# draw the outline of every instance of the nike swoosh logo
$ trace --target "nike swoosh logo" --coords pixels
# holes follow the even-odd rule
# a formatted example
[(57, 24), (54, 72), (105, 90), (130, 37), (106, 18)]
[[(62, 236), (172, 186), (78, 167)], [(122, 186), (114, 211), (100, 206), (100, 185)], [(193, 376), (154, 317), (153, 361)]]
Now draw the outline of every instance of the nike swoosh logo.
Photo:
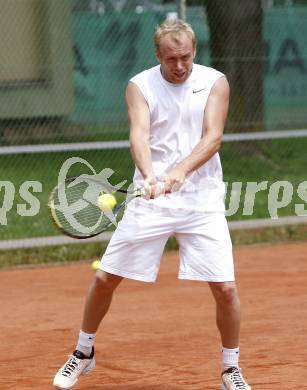
[(193, 94), (200, 92), (206, 89), (205, 86), (204, 88), (197, 90), (193, 90)]

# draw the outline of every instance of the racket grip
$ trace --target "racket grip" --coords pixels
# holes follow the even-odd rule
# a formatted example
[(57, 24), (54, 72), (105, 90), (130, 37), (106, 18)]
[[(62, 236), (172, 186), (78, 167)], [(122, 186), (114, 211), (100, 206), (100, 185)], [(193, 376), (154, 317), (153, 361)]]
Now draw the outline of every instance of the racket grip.
[[(159, 181), (156, 185), (158, 186), (159, 190), (159, 194), (164, 194), (165, 188), (165, 182)], [(142, 196), (146, 196), (146, 191), (145, 187), (144, 187), (140, 189), (140, 195)]]

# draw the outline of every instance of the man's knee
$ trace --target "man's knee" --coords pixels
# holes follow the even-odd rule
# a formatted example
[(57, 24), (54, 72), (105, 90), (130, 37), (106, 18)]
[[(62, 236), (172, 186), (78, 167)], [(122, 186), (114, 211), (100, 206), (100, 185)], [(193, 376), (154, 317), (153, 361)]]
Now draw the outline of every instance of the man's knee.
[(122, 280), (123, 278), (119, 276), (111, 274), (101, 270), (97, 270), (95, 278), (94, 281), (94, 287), (97, 292), (104, 292), (108, 291), (109, 292), (113, 292)]
[(239, 298), (237, 288), (235, 282), (224, 282), (222, 283), (212, 283), (211, 282), (210, 287), (217, 302), (218, 303), (223, 304), (229, 306), (227, 305), (239, 304)]

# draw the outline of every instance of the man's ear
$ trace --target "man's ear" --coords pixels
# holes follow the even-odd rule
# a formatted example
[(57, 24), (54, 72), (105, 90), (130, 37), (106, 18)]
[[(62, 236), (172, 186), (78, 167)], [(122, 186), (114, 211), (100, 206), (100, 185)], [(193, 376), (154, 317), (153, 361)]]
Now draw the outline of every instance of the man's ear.
[(160, 54), (159, 49), (156, 49), (155, 54), (157, 59), (161, 64), (161, 52)]
[(193, 59), (195, 59), (196, 55), (196, 46), (194, 49)]

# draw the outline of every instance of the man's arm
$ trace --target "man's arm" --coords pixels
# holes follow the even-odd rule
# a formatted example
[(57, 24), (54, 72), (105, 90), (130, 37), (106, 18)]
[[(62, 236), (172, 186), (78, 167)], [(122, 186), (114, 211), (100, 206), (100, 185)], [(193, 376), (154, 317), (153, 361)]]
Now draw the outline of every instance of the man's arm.
[(190, 155), (183, 160), (173, 169), (169, 172), (166, 178), (166, 191), (178, 190), (183, 183), (187, 175), (197, 169), (208, 161), (220, 148), (225, 124), (227, 117), (229, 102), (229, 85), (226, 78), (222, 77), (216, 81), (209, 95), (204, 115), (203, 128), (203, 132), (204, 136), (194, 148)]
[(130, 129), (130, 145), (132, 158), (135, 164), (143, 176), (145, 188), (147, 193), (146, 198), (154, 197), (156, 180), (152, 165), (150, 146), (149, 142), (150, 130), (150, 114), (148, 105), (136, 84), (129, 82), (126, 91), (126, 100)]

